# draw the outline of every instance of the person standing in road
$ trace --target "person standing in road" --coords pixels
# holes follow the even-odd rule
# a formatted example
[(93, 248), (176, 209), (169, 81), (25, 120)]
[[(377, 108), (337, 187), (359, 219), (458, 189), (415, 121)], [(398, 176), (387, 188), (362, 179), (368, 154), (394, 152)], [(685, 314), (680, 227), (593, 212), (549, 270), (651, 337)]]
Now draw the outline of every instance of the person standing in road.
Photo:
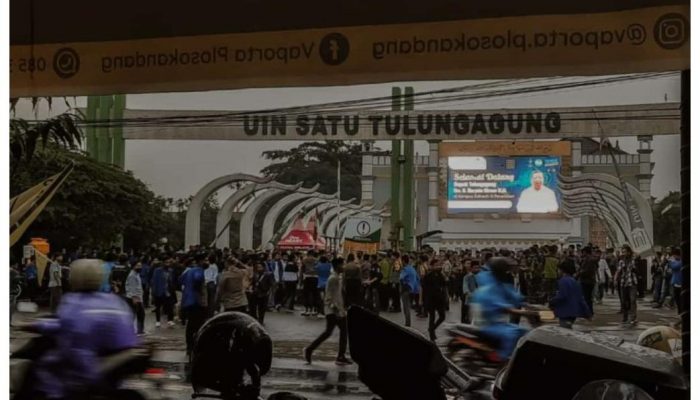
[(595, 252), (596, 258), (598, 258), (598, 267), (596, 277), (596, 295), (598, 304), (602, 304), (602, 301), (607, 287), (612, 279), (612, 275), (608, 264), (607, 263), (606, 259), (602, 257), (602, 253), (600, 249), (596, 249)]
[(252, 280), (252, 295), (253, 303), (249, 305), (250, 313), (260, 324), (264, 325), (264, 319), (268, 304), (269, 295), (273, 285), (274, 278), (270, 272), (266, 268), (264, 264), (258, 263), (256, 265), (254, 274)]
[[(431, 342), (436, 340), (436, 330), (445, 319), (445, 312), (447, 311), (449, 303), (448, 284), (447, 278), (443, 272), (441, 263), (436, 258), (430, 262), (430, 266), (423, 280), (423, 302), (425, 309), (429, 316), (429, 326), (428, 331)], [(435, 322), (435, 314), (438, 313), (438, 318)]]
[(209, 260), (209, 265), (204, 271), (204, 275), (207, 293), (207, 298), (209, 307), (208, 310), (208, 317), (214, 316), (215, 307), (214, 307), (216, 303), (215, 300), (219, 275), (219, 269), (216, 263), (216, 256), (210, 256), (208, 260)]
[(179, 279), (178, 284), (182, 289), (181, 309), (186, 323), (186, 351), (188, 355), (191, 353), (194, 342), (194, 336), (206, 320), (207, 306), (207, 296), (204, 277), (204, 272), (202, 266), (204, 259), (204, 255), (199, 255), (195, 257), (195, 263), (184, 272)]
[(590, 247), (584, 247), (582, 250), (583, 257), (581, 261), (581, 267), (578, 276), (583, 292), (583, 296), (592, 314), (594, 312), (593, 307), (593, 298), (596, 282), (596, 278), (598, 267), (598, 259), (593, 256)]
[(559, 320), (560, 327), (572, 329), (574, 323), (577, 318), (589, 318), (593, 315), (585, 300), (581, 285), (573, 277), (576, 271), (575, 265), (572, 260), (567, 259), (560, 263), (559, 270), (561, 274), (561, 278), (558, 282), (558, 290), (556, 295), (549, 301), (549, 307), (553, 310), (555, 315)]
[(400, 277), (402, 266), (400, 256), (398, 252), (394, 252), (392, 256), (391, 263), (391, 269), (389, 281), (389, 296), (391, 301), (390, 312), (401, 312), (401, 288)]
[(401, 295), (402, 305), (405, 321), (405, 326), (410, 327), (411, 325), (411, 311), (412, 299), (418, 295), (420, 291), (420, 282), (412, 261), (408, 255), (403, 255), (402, 257), (403, 267), (400, 272), (399, 281), (401, 285)]
[(470, 312), (469, 304), (471, 296), (477, 289), (477, 285), (475, 276), (475, 272), (477, 272), (479, 267), (478, 261), (471, 261), (469, 266), (467, 267), (467, 271), (463, 279), (462, 290), (463, 294), (461, 314), (461, 323), (471, 323)]
[(34, 301), (39, 285), (38, 280), (38, 270), (36, 266), (36, 260), (34, 254), (31, 257), (27, 259), (24, 268), (22, 272), (27, 283), (27, 297), (30, 301)]
[(618, 262), (618, 268), (617, 275), (615, 280), (619, 285), (622, 301), (623, 324), (637, 325), (637, 290), (638, 282), (635, 262), (632, 251), (629, 245), (624, 245), (622, 255)]
[(140, 274), (143, 287), (143, 303), (144, 309), (148, 309), (150, 306), (151, 290), (150, 285), (152, 273), (151, 261), (150, 261), (149, 257), (141, 257), (141, 265), (142, 265)]
[(317, 297), (318, 295), (318, 276), (316, 269), (317, 260), (315, 256), (315, 252), (311, 249), (302, 261), (302, 270), (301, 272), (303, 281), (303, 288), (302, 286), (305, 311), (300, 315), (305, 316), (314, 316), (318, 314), (318, 305), (319, 301)]
[(324, 308), (325, 296), (325, 291), (327, 286), (327, 282), (331, 274), (332, 269), (332, 265), (328, 260), (327, 256), (321, 255), (317, 264), (315, 268), (317, 273), (318, 279), (318, 287), (317, 285), (318, 294), (317, 298), (319, 301), (318, 306), (317, 304), (318, 317), (322, 319), (325, 314)]
[(369, 310), (379, 313), (381, 308), (379, 290), (380, 292), (380, 283), (383, 277), (380, 266), (378, 264), (376, 255), (372, 255), (370, 261), (371, 261), (370, 268), (367, 280), (363, 282), (365, 287), (366, 297), (366, 305)]
[(124, 254), (119, 257), (118, 263), (114, 265), (111, 271), (110, 280), (111, 285), (113, 293), (114, 293), (123, 298), (125, 297), (125, 284), (129, 271), (127, 266), (128, 260), (127, 256)]
[(151, 280), (151, 285), (156, 317), (155, 327), (158, 328), (161, 326), (161, 311), (166, 314), (169, 328), (174, 328), (174, 306), (177, 300), (175, 290), (175, 277), (172, 268), (173, 261), (171, 257), (167, 257), (162, 264), (154, 262), (154, 268)]
[(56, 253), (53, 260), (50, 265), (49, 270), (49, 279), (48, 286), (50, 294), (50, 310), (51, 314), (55, 314), (61, 299), (62, 293), (62, 269), (61, 264), (63, 260), (63, 255), (60, 253)]
[(345, 299), (345, 304), (349, 307), (353, 305), (362, 306), (362, 272), (360, 267), (355, 260), (355, 255), (351, 253), (347, 258), (347, 263), (343, 269), (343, 279)]
[(669, 268), (672, 272), (671, 284), (673, 292), (673, 298), (676, 305), (679, 316), (683, 310), (681, 297), (682, 283), (683, 279), (682, 272), (682, 264), (681, 253), (679, 248), (674, 248), (671, 253), (671, 257), (668, 263)]
[(297, 256), (293, 255), (291, 259), (286, 263), (283, 274), (284, 294), (285, 297), (282, 305), (290, 311), (293, 312), (296, 301), (297, 289), (299, 282), (299, 264)]
[(247, 275), (248, 273), (244, 265), (230, 257), (226, 262), (226, 270), (221, 274), (216, 292), (213, 311), (218, 312), (223, 304), (224, 311), (228, 312), (232, 311), (241, 312), (246, 312), (248, 307), (245, 284), (248, 279)]
[(336, 361), (336, 365), (348, 365), (353, 363), (345, 357), (345, 353), (347, 349), (347, 335), (346, 312), (342, 290), (343, 258), (337, 258), (333, 260), (332, 271), (327, 283), (324, 302), (325, 306), (326, 326), (324, 332), (307, 347), (303, 351), (303, 356), (307, 364), (311, 364), (314, 350), (330, 337), (337, 326), (340, 331), (340, 335), (339, 346)]
[(145, 313), (143, 303), (143, 287), (140, 272), (141, 274), (142, 264), (138, 261), (129, 273), (125, 283), (125, 295), (133, 311), (136, 318), (137, 328), (137, 335), (144, 335), (144, 329)]
[(663, 284), (663, 277), (664, 273), (663, 269), (661, 265), (661, 252), (657, 252), (656, 255), (652, 261), (651, 267), (653, 303), (653, 308), (657, 308), (661, 307), (661, 299)]
[(380, 258), (379, 265), (382, 276), (379, 286), (380, 306), (380, 310), (385, 312), (389, 310), (390, 288), (390, 278), (392, 271), (392, 266), (390, 261), (385, 253), (380, 253)]

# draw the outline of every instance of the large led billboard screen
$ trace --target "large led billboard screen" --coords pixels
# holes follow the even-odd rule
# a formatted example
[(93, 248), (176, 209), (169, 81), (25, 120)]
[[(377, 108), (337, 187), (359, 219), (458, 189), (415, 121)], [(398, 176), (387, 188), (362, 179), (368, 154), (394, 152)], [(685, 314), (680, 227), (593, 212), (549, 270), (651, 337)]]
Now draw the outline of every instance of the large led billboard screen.
[(561, 168), (561, 156), (515, 156), (511, 157), (493, 156), (452, 156), (447, 159), (448, 168), (447, 191), (447, 214), (464, 213), (527, 213), (536, 214), (557, 213), (559, 209), (560, 195), (557, 189), (557, 178)]

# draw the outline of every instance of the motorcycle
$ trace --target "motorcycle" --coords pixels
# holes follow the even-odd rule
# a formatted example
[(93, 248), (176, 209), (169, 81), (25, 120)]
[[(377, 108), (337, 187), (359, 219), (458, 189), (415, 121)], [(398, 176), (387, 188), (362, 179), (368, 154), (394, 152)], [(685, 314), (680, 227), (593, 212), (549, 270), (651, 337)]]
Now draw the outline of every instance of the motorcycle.
[[(123, 350), (100, 358), (99, 369), (102, 379), (100, 384), (94, 387), (83, 388), (79, 393), (71, 393), (69, 397), (82, 400), (123, 400), (145, 400), (145, 396), (138, 391), (122, 387), (122, 382), (129, 378), (141, 378), (152, 383), (157, 391), (162, 388), (166, 377), (162, 369), (151, 367), (152, 349), (145, 347), (137, 347)], [(33, 386), (37, 380), (36, 373), (37, 361), (56, 344), (51, 336), (42, 335), (33, 338), (10, 355), (10, 400), (29, 400), (37, 397)]]
[[(499, 370), (503, 367), (505, 362), (498, 354), (498, 340), (484, 333), (480, 327), (472, 324), (455, 324), (447, 328), (447, 332), (450, 338), (447, 344), (446, 356), (468, 374), (477, 378), (494, 379)], [(529, 307), (522, 314), (528, 321), (529, 325), (534, 329), (546, 322), (555, 320), (551, 311)]]

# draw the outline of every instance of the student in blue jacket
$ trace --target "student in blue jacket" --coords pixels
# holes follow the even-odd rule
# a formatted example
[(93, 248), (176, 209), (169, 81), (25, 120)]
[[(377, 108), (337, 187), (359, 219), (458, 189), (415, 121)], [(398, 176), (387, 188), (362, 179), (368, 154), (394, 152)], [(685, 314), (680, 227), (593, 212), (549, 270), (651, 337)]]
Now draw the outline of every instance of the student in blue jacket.
[(559, 319), (561, 327), (571, 329), (574, 323), (577, 318), (590, 318), (592, 314), (590, 309), (585, 301), (582, 288), (578, 281), (573, 276), (577, 270), (572, 259), (566, 259), (560, 263), (558, 267), (561, 277), (558, 282), (558, 290), (556, 296), (550, 300), (549, 306), (554, 312), (555, 316)]
[(401, 285), (401, 294), (402, 306), (405, 319), (405, 326), (410, 327), (411, 325), (411, 317), (410, 313), (411, 309), (411, 302), (412, 296), (416, 296), (420, 291), (420, 279), (416, 270), (413, 264), (413, 260), (407, 255), (403, 255), (402, 258), (403, 266), (400, 272), (399, 281)]

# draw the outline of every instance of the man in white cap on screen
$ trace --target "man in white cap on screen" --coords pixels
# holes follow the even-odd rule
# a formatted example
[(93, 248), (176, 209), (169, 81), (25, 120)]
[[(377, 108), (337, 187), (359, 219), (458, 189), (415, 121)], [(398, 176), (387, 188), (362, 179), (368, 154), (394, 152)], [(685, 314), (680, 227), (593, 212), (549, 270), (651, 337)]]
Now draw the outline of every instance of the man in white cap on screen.
[(523, 191), (520, 195), (517, 206), (518, 213), (544, 213), (557, 212), (559, 207), (555, 193), (544, 185), (544, 174), (540, 171), (533, 171), (531, 178), (531, 186)]

